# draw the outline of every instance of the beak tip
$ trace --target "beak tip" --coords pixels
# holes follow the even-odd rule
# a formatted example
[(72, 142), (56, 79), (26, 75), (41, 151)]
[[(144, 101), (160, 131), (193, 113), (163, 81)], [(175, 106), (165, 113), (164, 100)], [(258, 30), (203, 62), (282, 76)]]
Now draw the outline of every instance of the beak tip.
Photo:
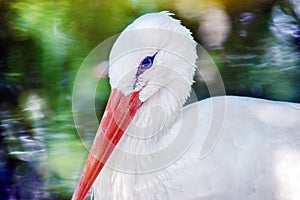
[(107, 115), (103, 117), (100, 124), (92, 146), (83, 170), (72, 197), (72, 200), (84, 200), (93, 183), (104, 166), (109, 157), (121, 138), (125, 130), (138, 109), (143, 103), (139, 99), (139, 91), (133, 93), (129, 95), (125, 95), (121, 92), (115, 89), (113, 89), (106, 108)]

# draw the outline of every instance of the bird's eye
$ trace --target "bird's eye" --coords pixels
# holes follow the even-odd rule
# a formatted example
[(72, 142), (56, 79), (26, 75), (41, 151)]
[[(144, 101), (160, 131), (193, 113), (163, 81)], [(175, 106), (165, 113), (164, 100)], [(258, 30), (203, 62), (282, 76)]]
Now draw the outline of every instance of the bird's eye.
[(146, 70), (144, 69), (149, 69), (153, 64), (154, 59), (157, 53), (157, 52), (152, 56), (148, 56), (144, 58), (140, 64), (139, 68), (140, 66), (140, 69)]
[(137, 77), (143, 73), (145, 71), (150, 68), (153, 64), (154, 59), (157, 53), (157, 52), (152, 56), (148, 56), (144, 58), (141, 62), (138, 67), (138, 69), (136, 73), (136, 77)]
[(151, 67), (153, 63), (153, 58), (149, 56), (146, 56), (148, 57), (144, 58), (140, 65), (141, 69), (147, 69)]

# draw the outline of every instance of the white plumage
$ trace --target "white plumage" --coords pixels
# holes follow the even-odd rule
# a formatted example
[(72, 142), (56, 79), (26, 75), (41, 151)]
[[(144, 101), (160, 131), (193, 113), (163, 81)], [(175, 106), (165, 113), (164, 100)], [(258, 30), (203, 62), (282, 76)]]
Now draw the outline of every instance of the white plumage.
[[(227, 96), (207, 99), (193, 104), (183, 108), (183, 121), (184, 130), (189, 131), (190, 126), (198, 126), (196, 139), (188, 151), (178, 160), (169, 166), (158, 171), (142, 174), (129, 174), (109, 168), (105, 168), (94, 186), (95, 199), (187, 199), (191, 200), (206, 199), (215, 200), (232, 199), (263, 200), (267, 199), (278, 200), (296, 200), (300, 198), (300, 134), (299, 130), (300, 106), (296, 104), (277, 102), (240, 97)], [(222, 103), (223, 98), (226, 102), (226, 114), (221, 137), (215, 147), (209, 155), (202, 160), (200, 156), (202, 134), (206, 134), (214, 115), (211, 108), (214, 103)], [(133, 161), (118, 157), (114, 158), (119, 160), (122, 164)], [(192, 124), (194, 118), (200, 120), (198, 125)], [(196, 113), (197, 108), (200, 112)]]
[[(130, 94), (135, 90), (132, 86), (136, 80), (137, 67), (143, 58), (158, 52), (151, 68), (143, 73), (139, 78), (139, 98), (143, 103), (111, 156), (107, 165), (100, 173), (93, 187), (93, 195), (95, 199), (115, 200), (126, 199), (150, 200), (169, 199), (190, 200), (194, 199), (225, 200), (223, 199), (238, 200), (244, 199), (251, 200), (300, 200), (300, 104), (277, 102), (251, 98), (228, 96), (211, 98), (182, 107), (190, 92), (195, 69), (196, 51), (196, 44), (191, 36), (190, 32), (166, 12), (160, 13), (146, 14), (135, 21), (120, 35), (111, 52), (109, 77), (112, 88), (116, 88), (126, 94)], [(208, 134), (216, 134), (220, 135), (214, 147), (206, 157), (201, 157), (201, 149)], [(224, 108), (224, 118), (218, 118), (219, 110), (214, 110), (213, 106)], [(215, 129), (210, 125), (218, 119), (222, 129)], [(222, 131), (217, 133), (213, 131)]]

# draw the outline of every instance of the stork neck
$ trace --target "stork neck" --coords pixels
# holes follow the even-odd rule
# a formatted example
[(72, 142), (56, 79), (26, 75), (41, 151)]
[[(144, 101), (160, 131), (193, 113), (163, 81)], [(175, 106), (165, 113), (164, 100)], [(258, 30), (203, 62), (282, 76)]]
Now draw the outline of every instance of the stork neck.
[[(173, 141), (176, 136), (176, 122), (180, 117), (182, 106), (186, 100), (186, 99), (189, 94), (191, 87), (187, 82), (183, 82), (174, 78), (170, 84), (161, 88), (145, 101), (139, 109), (127, 128), (122, 138), (114, 152), (114, 157), (110, 160), (113, 160), (117, 166), (121, 166), (121, 170), (136, 172), (143, 171), (144, 166), (160, 165), (160, 161), (154, 162), (162, 155), (157, 153), (166, 148), (172, 140)], [(123, 166), (125, 163), (129, 163), (128, 166)], [(124, 169), (124, 167), (128, 167), (129, 169)], [(151, 158), (147, 157), (149, 154)], [(163, 157), (161, 160), (165, 160)]]
[(180, 116), (176, 113), (173, 113), (173, 115), (169, 117), (167, 121), (161, 129), (157, 131), (158, 130), (152, 127), (157, 126), (158, 128), (161, 124), (152, 124), (151, 127), (140, 129), (140, 137), (137, 137), (137, 129), (134, 129), (134, 132), (126, 131), (110, 159), (109, 166), (114, 169), (130, 173), (142, 173), (152, 171), (161, 168), (161, 160), (165, 160), (166, 154), (160, 154), (160, 152), (167, 147), (169, 143), (173, 141), (172, 137), (176, 137), (171, 130), (175, 120)]

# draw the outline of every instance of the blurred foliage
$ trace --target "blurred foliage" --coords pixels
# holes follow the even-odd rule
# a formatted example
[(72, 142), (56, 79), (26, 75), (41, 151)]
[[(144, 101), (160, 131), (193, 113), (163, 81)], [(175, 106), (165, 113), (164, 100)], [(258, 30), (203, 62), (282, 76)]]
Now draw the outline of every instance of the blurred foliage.
[[(9, 94), (21, 107), (21, 112), (14, 106), (10, 106), (12, 101), (8, 100), (6, 104), (2, 106), (3, 110), (13, 108), (24, 120), (21, 124), (30, 124), (31, 140), (37, 143), (39, 136), (45, 138), (46, 150), (46, 160), (41, 161), (45, 164), (42, 168), (46, 173), (40, 171), (38, 165), (36, 169), (46, 184), (46, 189), (51, 192), (51, 198), (69, 198), (87, 152), (77, 136), (72, 117), (71, 101), (74, 78), (80, 65), (92, 48), (108, 37), (119, 32), (141, 13), (141, 8), (145, 8), (142, 12), (153, 11), (157, 9), (153, 2), (143, 1), (130, 2), (125, 0), (109, 1), (91, 1), (73, 0), (50, 1), (42, 0), (38, 1), (32, 0), (16, 0), (14, 1), (0, 1), (1, 17), (0, 37), (1, 45), (1, 60), (3, 66), (1, 70), (4, 91), (0, 94)], [(11, 156), (16, 152), (14, 159), (21, 159), (20, 152), (28, 154), (29, 150), (24, 147), (24, 142), (20, 141), (17, 135), (12, 137), (8, 130), (5, 139), (5, 151)], [(96, 100), (98, 114), (103, 111), (110, 90), (107, 80), (101, 80), (98, 89)], [(39, 104), (38, 99), (43, 99), (41, 110), (30, 110), (28, 104), (32, 96), (36, 97), (32, 104)], [(39, 119), (32, 118), (38, 112), (42, 112), (44, 116)], [(41, 162), (39, 155), (34, 154), (34, 162)], [(25, 197), (37, 198), (33, 195)]]

